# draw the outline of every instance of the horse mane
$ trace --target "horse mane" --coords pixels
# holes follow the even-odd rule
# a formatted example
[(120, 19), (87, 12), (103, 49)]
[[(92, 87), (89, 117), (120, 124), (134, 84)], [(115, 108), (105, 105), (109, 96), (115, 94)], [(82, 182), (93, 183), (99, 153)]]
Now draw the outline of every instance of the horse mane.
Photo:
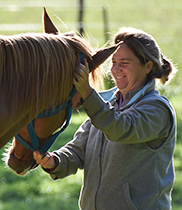
[(0, 36), (0, 83), (1, 89), (5, 90), (12, 103), (16, 103), (24, 110), (28, 109), (32, 112), (35, 112), (35, 115), (46, 109), (55, 107), (69, 99), (69, 94), (72, 88), (74, 73), (78, 67), (80, 62), (79, 56), (79, 52), (81, 52), (90, 59), (92, 51), (88, 43), (81, 38), (76, 36), (71, 37), (64, 35), (59, 35), (27, 33), (28, 34), (22, 34), (10, 36)]

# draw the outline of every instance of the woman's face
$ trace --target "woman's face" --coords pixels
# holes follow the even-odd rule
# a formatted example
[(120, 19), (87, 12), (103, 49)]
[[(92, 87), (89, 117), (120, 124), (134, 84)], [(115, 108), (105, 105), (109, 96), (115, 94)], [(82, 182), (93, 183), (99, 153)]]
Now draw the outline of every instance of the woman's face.
[(138, 59), (130, 48), (125, 44), (121, 44), (117, 51), (113, 54), (112, 61), (112, 66), (111, 71), (117, 84), (117, 85), (124, 98), (126, 93), (130, 91), (138, 88), (146, 84), (147, 75), (150, 71), (148, 66), (147, 64), (143, 65), (141, 64), (139, 59)]

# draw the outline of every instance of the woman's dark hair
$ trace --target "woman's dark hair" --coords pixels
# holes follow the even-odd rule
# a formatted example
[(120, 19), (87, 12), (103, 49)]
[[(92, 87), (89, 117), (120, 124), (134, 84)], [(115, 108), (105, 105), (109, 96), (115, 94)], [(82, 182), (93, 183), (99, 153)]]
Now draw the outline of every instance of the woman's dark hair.
[(115, 37), (115, 43), (119, 43), (121, 41), (128, 46), (139, 59), (141, 63), (141, 64), (145, 64), (149, 61), (153, 61), (153, 65), (152, 69), (148, 75), (148, 81), (152, 78), (159, 78), (164, 85), (166, 81), (169, 81), (169, 76), (176, 72), (175, 70), (176, 70), (174, 66), (171, 61), (166, 58), (161, 54), (160, 49), (157, 43), (153, 37), (145, 32), (141, 30), (129, 27), (127, 28), (121, 28)]

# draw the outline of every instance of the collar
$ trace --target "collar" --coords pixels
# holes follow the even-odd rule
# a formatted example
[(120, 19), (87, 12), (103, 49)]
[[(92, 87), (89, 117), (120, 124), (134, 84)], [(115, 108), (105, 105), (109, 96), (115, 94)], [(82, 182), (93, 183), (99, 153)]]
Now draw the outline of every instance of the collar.
[[(135, 102), (136, 101), (140, 98), (148, 93), (154, 89), (155, 85), (155, 81), (153, 79), (151, 80), (144, 86), (138, 89), (132, 90), (136, 93), (134, 95), (130, 93), (130, 97), (131, 97), (129, 101), (126, 105), (128, 105), (128, 106)], [(137, 90), (137, 92), (134, 91)], [(125, 97), (126, 99), (126, 94)], [(132, 92), (131, 90), (130, 92)]]
[[(154, 89), (155, 85), (155, 80), (151, 79), (146, 85), (141, 87), (128, 92), (128, 93), (125, 94), (125, 99), (123, 100), (122, 107), (126, 105), (128, 106), (130, 105), (149, 92)], [(111, 102), (112, 101), (115, 99), (116, 100), (119, 98), (120, 94), (119, 88), (115, 87), (114, 88), (104, 91), (99, 92), (99, 93), (104, 100), (107, 101)]]

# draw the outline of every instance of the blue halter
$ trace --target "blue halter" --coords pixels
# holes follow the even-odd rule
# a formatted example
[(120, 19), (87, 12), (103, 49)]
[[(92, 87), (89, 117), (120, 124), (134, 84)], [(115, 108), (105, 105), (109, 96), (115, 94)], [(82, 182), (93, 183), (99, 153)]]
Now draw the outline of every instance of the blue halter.
[[(66, 121), (60, 128), (60, 130), (53, 134), (48, 140), (42, 147), (40, 147), (37, 136), (34, 129), (34, 120), (30, 122), (27, 126), (28, 128), (29, 134), (31, 141), (31, 143), (30, 143), (26, 141), (18, 134), (15, 136), (18, 141), (24, 146), (30, 150), (33, 151), (37, 150), (43, 155), (44, 155), (57, 139), (58, 137), (67, 127), (69, 125), (72, 114), (72, 99), (75, 93), (76, 93), (76, 89), (74, 85), (70, 93), (70, 100), (68, 101), (66, 101), (61, 105), (55, 108), (55, 110), (49, 109), (51, 110), (46, 110), (40, 113), (36, 118), (45, 118), (50, 117), (57, 114), (62, 111), (62, 110), (67, 109), (66, 117)], [(80, 52), (81, 63), (83, 63), (84, 55), (81, 53)]]

